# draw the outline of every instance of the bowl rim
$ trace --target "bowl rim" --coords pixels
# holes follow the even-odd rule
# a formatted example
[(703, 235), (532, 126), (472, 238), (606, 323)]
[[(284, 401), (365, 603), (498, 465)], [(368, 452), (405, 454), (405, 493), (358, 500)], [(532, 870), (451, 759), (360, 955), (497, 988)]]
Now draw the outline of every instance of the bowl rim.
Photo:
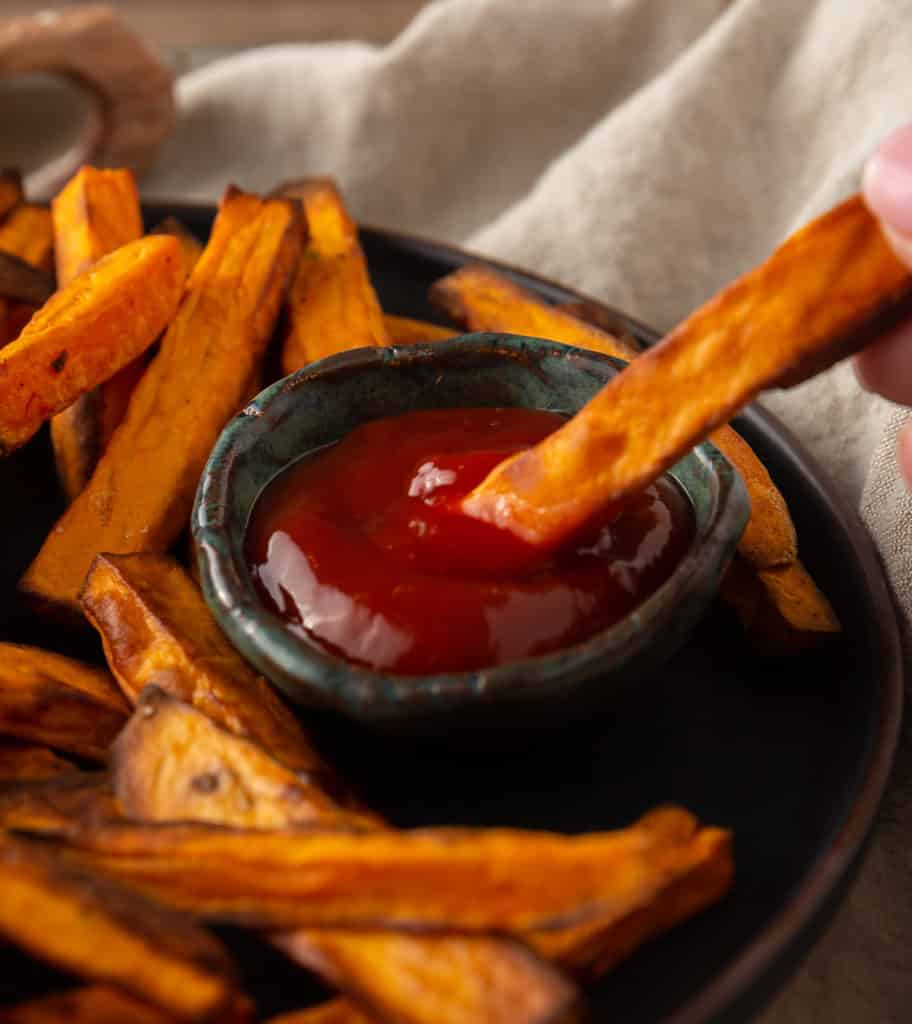
[[(621, 360), (543, 339), (485, 332), (464, 335), (431, 344), (349, 350), (317, 361), (261, 391), (224, 429), (210, 455), (199, 483), (191, 522), (195, 553), (204, 595), (214, 616), (234, 644), (256, 667), (293, 700), (328, 706), (374, 720), (396, 718), (407, 706), (411, 715), (421, 707), (436, 713), (483, 697), (489, 701), (524, 700), (529, 679), (534, 679), (538, 699), (560, 692), (592, 675), (596, 663), (601, 675), (620, 668), (642, 653), (658, 626), (671, 618), (671, 609), (694, 603), (708, 584), (712, 595), (748, 520), (750, 502), (740, 477), (718, 449), (707, 442), (696, 447), (670, 473), (691, 459), (710, 480), (711, 501), (706, 521), (698, 524), (693, 542), (668, 579), (626, 617), (577, 644), (540, 655), (469, 671), (406, 675), (375, 670), (331, 655), (295, 635), (259, 598), (244, 557), (244, 537), (253, 509), (263, 491), (290, 462), (270, 478), (246, 511), (240, 537), (230, 517), (232, 483), (240, 458), (261, 441), (264, 417), (293, 403), (292, 396), (314, 379), (379, 368), (487, 355), (513, 357), (531, 351), (537, 360), (550, 356), (567, 359), (601, 376), (614, 375), (627, 364)], [(691, 620), (702, 613), (705, 600)]]

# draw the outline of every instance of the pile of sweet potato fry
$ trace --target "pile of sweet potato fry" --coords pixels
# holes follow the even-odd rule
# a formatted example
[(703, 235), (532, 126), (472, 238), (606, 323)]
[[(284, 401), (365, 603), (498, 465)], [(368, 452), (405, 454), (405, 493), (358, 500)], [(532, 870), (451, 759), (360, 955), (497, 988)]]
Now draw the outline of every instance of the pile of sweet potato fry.
[[(467, 266), (437, 283), (431, 297), (456, 326), (449, 328), (383, 313), (370, 280), (356, 229), (331, 181), (311, 180), (267, 198), (228, 189), (205, 245), (172, 220), (145, 233), (135, 183), (127, 171), (82, 169), (47, 209), (26, 201), (15, 174), (0, 177), (0, 453), (13, 451), (49, 421), (57, 470), (68, 504), (20, 583), (37, 607), (91, 625), (100, 634), (106, 670), (34, 648), (0, 644), (0, 936), (82, 980), (84, 986), (0, 1012), (3, 1022), (255, 1020), (227, 952), (205, 926), (224, 923), (249, 927), (342, 994), (327, 1004), (282, 1017), (283, 1024), (559, 1024), (580, 1019), (584, 1007), (577, 984), (609, 969), (650, 938), (723, 897), (733, 875), (729, 834), (675, 807), (659, 808), (622, 831), (573, 837), (504, 829), (397, 829), (363, 805), (321, 755), (297, 719), (221, 635), (190, 575), (169, 553), (185, 529), (200, 471), (223, 425), (264, 385), (273, 362), (287, 373), (343, 348), (436, 341), (466, 329), (530, 334), (630, 359), (637, 349), (587, 319), (585, 307), (553, 308), (485, 266)], [(724, 591), (755, 639), (789, 650), (838, 627), (833, 611), (799, 562), (795, 534), (785, 502), (758, 458), (727, 426), (712, 437), (745, 478), (754, 511)]]

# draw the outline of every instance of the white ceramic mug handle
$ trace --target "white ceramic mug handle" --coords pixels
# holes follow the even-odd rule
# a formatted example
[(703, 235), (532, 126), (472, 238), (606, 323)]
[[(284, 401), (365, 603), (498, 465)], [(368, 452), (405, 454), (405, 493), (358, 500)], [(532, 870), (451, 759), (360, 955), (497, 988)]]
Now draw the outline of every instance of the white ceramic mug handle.
[(71, 79), (94, 98), (94, 114), (85, 136), (74, 151), (29, 175), (29, 194), (48, 194), (56, 190), (81, 163), (93, 162), (101, 166), (119, 166), (141, 171), (149, 167), (175, 122), (172, 71), (106, 6), (79, 6), (14, 18), (0, 18), (0, 77), (37, 72), (56, 74)]

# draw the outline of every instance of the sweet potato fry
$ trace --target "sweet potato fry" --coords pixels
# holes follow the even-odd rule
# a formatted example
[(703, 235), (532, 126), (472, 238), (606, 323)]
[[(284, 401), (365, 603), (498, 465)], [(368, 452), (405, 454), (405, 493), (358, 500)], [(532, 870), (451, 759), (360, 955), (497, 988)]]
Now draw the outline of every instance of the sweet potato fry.
[(170, 216), (151, 229), (151, 233), (172, 235), (177, 238), (180, 243), (186, 274), (189, 279), (203, 252), (204, 247), (198, 239), (186, 226), (173, 216)]
[(428, 322), (397, 315), (384, 314), (384, 322), (390, 345), (408, 345), (445, 340), (458, 336), (459, 332), (450, 328), (444, 327)]
[(106, 772), (73, 772), (46, 780), (9, 783), (0, 783), (0, 829), (15, 830), (48, 835), (65, 834), (81, 824), (97, 821), (116, 821), (122, 816)]
[(766, 656), (795, 654), (814, 646), (826, 636), (842, 630), (835, 612), (800, 561), (755, 572), (743, 559), (736, 558), (723, 579), (720, 594), (733, 607), (741, 620), (756, 651)]
[(24, 197), (21, 176), (18, 170), (10, 168), (0, 169), (0, 224), (9, 215), (12, 210), (22, 202)]
[(333, 795), (338, 789), (338, 781), (295, 719), (262, 676), (257, 675), (231, 645), (216, 624), (192, 580), (174, 560), (164, 555), (141, 554), (128, 556), (101, 555), (96, 558), (87, 577), (81, 600), (85, 615), (101, 635), (108, 663), (128, 700), (135, 705), (146, 685), (155, 684), (173, 697), (187, 703), (233, 733), (257, 743), (292, 772), (305, 773), (311, 782), (318, 783)]
[[(377, 1018), (370, 1017), (347, 999), (338, 998), (313, 1007), (281, 1014), (268, 1019), (267, 1024), (378, 1024)], [(34, 1024), (41, 1024), (37, 1020)], [(22, 1024), (30, 1024), (26, 1021)]]
[(26, 442), (49, 417), (112, 375), (150, 346), (175, 311), (182, 288), (182, 274), (177, 243), (172, 238), (146, 238), (122, 248), (57, 292), (34, 316), (16, 341), (0, 351), (0, 453), (8, 453)]
[(287, 192), (303, 201), (311, 237), (299, 265), (289, 296), (289, 326), (282, 353), (282, 368), (286, 375), (318, 359), (352, 348), (387, 345), (389, 340), (378, 299), (369, 278), (365, 259), (358, 241), (357, 231), (334, 184), (326, 179), (315, 179)]
[[(306, 965), (347, 993), (360, 1006), (371, 1008), (379, 1021), (393, 1020), (408, 1024), (494, 1024), (499, 1021), (544, 1024), (571, 1024), (576, 1021), (581, 999), (576, 988), (523, 945), (508, 939), (395, 934), (381, 932), (320, 930), (291, 932), (274, 938), (273, 942), (296, 962)], [(327, 1020), (355, 1024), (363, 1018), (346, 1016), (339, 1006)], [(346, 999), (344, 1013), (357, 1012)]]
[(184, 1021), (240, 1019), (233, 1014), (240, 1003), (229, 959), (219, 943), (182, 915), (169, 911), (107, 879), (67, 864), (39, 844), (0, 836), (0, 936), (61, 968), (90, 980), (115, 985)]
[(59, 756), (46, 746), (33, 744), (18, 740), (5, 738), (0, 741), (0, 783), (12, 781), (47, 779), (76, 770), (73, 763)]
[[(87, 166), (78, 172), (51, 203), (58, 284), (63, 287), (111, 252), (141, 237), (143, 229), (137, 186), (129, 170), (101, 170)], [(130, 396), (147, 363), (142, 355), (98, 387), (83, 395), (51, 420), (51, 436), (59, 479), (67, 500), (72, 500), (84, 487), (116, 427), (125, 415)]]
[(520, 334), (547, 339), (628, 360), (638, 353), (629, 343), (544, 302), (504, 276), (480, 264), (469, 264), (436, 281), (430, 291), (430, 300), (470, 331), (489, 331)]
[(860, 197), (855, 196), (793, 235), (761, 266), (738, 280), (682, 323), (658, 345), (634, 360), (573, 418), (539, 444), (501, 463), (463, 502), (464, 512), (510, 530), (541, 551), (557, 547), (599, 509), (646, 485), (768, 386), (803, 379), (852, 351), (903, 314), (912, 294), (912, 277), (895, 256)]
[[(163, 338), (160, 350), (134, 392), (125, 419), (110, 442), (91, 479), (53, 529), (22, 582), (23, 589), (48, 603), (76, 612), (79, 592), (94, 555), (101, 552), (165, 551), (186, 523), (199, 475), (217, 435), (245, 398), (245, 390), (270, 338), (284, 291), (301, 247), (301, 225), (295, 205), (281, 200), (267, 201), (230, 189), (224, 198), (205, 251), (191, 277), (178, 313)], [(166, 236), (154, 236), (133, 245), (161, 244), (175, 251), (179, 243)], [(106, 259), (115, 259), (128, 249), (122, 249)]]
[(36, 648), (0, 643), (0, 733), (48, 746), (94, 760), (104, 760), (108, 747), (129, 716), (129, 708), (110, 676), (105, 672), (65, 657)]
[(376, 827), (376, 819), (344, 811), (308, 779), (283, 766), (258, 745), (221, 728), (207, 716), (152, 685), (142, 692), (136, 711), (112, 748), (112, 764), (116, 793), (128, 817), (140, 820), (208, 822), (240, 828), (267, 829), (314, 825), (327, 828), (348, 829)]
[[(526, 936), (527, 941), (542, 955), (582, 978), (592, 979), (611, 969), (630, 955), (641, 945), (715, 903), (725, 895), (733, 881), (729, 834), (717, 829), (703, 829), (694, 836), (693, 840), (671, 868), (660, 891), (645, 905), (618, 919), (609, 914), (604, 920), (562, 930), (538, 932)], [(642, 823), (648, 825), (649, 815)]]
[(115, 249), (139, 238), (144, 233), (135, 179), (130, 171), (119, 169), (102, 170), (84, 165), (52, 201), (51, 209), (54, 232), (54, 251), (58, 282), (64, 286)]
[(42, 207), (31, 204), (24, 203), (17, 206), (0, 225), (0, 250), (11, 254), (40, 269), (50, 270), (53, 262), (53, 236), (50, 212)]
[(175, 1024), (176, 1018), (115, 988), (102, 985), (93, 985), (45, 996), (5, 1009), (0, 1009), (0, 1024)]
[(268, 929), (323, 926), (426, 931), (506, 931), (522, 934), (615, 921), (650, 904), (701, 835), (716, 835), (727, 849), (728, 833), (698, 828), (692, 816), (673, 807), (662, 811), (669, 824), (640, 823), (615, 832), (572, 836), (509, 830), (436, 829), (358, 833), (299, 832), (229, 832), (200, 825), (175, 825), (156, 828), (120, 825), (90, 827), (77, 833), (71, 842), (90, 856), (90, 862), (167, 902), (209, 919), (247, 924)]
[[(16, 206), (0, 226), (0, 250), (18, 258), (32, 266), (42, 270), (51, 270), (53, 258), (53, 238), (50, 213), (44, 208), (30, 204), (22, 204)], [(0, 348), (15, 340), (35, 312), (35, 305), (6, 298), (0, 296)]]

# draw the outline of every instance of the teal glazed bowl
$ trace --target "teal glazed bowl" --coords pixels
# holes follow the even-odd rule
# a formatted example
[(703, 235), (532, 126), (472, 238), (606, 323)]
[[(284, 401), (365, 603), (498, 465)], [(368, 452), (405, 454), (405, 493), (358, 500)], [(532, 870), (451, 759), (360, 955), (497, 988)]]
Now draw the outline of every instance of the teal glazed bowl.
[(620, 693), (671, 657), (712, 600), (749, 517), (750, 501), (738, 474), (713, 445), (702, 443), (669, 471), (691, 501), (695, 523), (694, 542), (668, 580), (628, 616), (584, 642), (559, 651), (477, 671), (418, 676), (373, 671), (327, 654), (294, 635), (260, 602), (244, 554), (245, 535), (254, 505), (262, 491), (280, 472), (308, 452), (331, 443), (366, 421), (428, 408), (520, 406), (573, 414), (625, 365), (622, 361), (540, 339), (500, 334), (475, 334), (429, 345), (353, 350), (315, 363), (267, 388), (227, 425), (213, 449), (199, 485), (192, 520), (194, 547), (205, 598), (216, 620), (242, 654), (296, 704), (334, 710), (371, 726), (419, 733), (529, 721), (563, 722), (576, 713), (610, 708)]

